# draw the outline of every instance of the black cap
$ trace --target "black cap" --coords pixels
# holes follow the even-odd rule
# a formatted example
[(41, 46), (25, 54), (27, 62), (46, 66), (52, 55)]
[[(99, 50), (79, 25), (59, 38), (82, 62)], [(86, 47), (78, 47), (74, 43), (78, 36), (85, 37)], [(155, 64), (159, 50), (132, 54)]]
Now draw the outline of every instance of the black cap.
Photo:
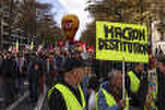
[(73, 58), (68, 58), (68, 60), (67, 58), (61, 68), (62, 72), (65, 73), (71, 71), (75, 68), (83, 67), (84, 66), (83, 61)]

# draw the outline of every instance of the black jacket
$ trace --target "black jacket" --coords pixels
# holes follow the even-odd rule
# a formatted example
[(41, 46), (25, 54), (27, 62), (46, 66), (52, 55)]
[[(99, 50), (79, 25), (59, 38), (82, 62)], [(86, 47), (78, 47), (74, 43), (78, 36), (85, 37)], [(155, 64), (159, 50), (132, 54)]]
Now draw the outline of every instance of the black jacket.
[(165, 109), (164, 105), (165, 107), (165, 75), (163, 75), (163, 73), (158, 72), (158, 110), (164, 110)]
[[(145, 101), (147, 93), (148, 87), (148, 82), (147, 78), (148, 80), (147, 75), (146, 73), (138, 73), (134, 71), (133, 71), (140, 80), (140, 87), (138, 92), (136, 93), (131, 92), (130, 87), (128, 89), (128, 93), (130, 98), (131, 96), (130, 105), (132, 106), (140, 108), (142, 110), (144, 109)], [(128, 82), (130, 82), (129, 80)]]
[(16, 68), (16, 62), (14, 58), (9, 58), (11, 59), (4, 59), (2, 63), (1, 70), (2, 74), (4, 78), (16, 78), (17, 77)]
[[(54, 91), (51, 95), (48, 101), (49, 109), (50, 110), (67, 110), (67, 107), (64, 99), (61, 93), (62, 92), (60, 92), (56, 89), (54, 89)], [(69, 88), (73, 93), (77, 99), (80, 103), (82, 105), (80, 92), (79, 91), (78, 89), (75, 89), (71, 86), (66, 83), (67, 82), (61, 81), (60, 84), (63, 84)]]
[[(40, 61), (36, 60), (35, 60), (31, 62), (31, 65), (29, 64), (30, 67), (29, 68), (28, 73), (29, 71), (28, 76), (29, 82), (33, 83), (31, 82), (39, 83), (39, 80), (43, 73), (42, 69), (42, 65)], [(34, 69), (34, 67), (36, 64), (39, 65), (39, 69), (37, 70)]]

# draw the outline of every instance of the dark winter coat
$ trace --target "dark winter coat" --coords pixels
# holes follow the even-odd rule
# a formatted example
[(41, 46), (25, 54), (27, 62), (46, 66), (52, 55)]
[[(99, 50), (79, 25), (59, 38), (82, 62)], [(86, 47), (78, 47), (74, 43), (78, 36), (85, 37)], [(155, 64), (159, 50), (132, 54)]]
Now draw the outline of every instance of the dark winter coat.
[(2, 63), (1, 70), (2, 74), (4, 78), (16, 78), (17, 77), (16, 68), (16, 62), (14, 58), (9, 58), (11, 59), (4, 59)]

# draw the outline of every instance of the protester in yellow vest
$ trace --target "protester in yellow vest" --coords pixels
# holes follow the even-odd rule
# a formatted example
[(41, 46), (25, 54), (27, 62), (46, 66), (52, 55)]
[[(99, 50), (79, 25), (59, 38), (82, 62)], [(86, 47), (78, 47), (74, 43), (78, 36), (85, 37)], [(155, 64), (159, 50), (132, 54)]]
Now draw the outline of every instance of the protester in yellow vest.
[(148, 90), (146, 98), (145, 106), (144, 109), (147, 110), (158, 110), (157, 107), (157, 103), (158, 99), (157, 101), (158, 87), (158, 73), (156, 67), (156, 60), (154, 56), (155, 55), (150, 55), (149, 60), (148, 76)]
[(131, 100), (130, 101), (130, 110), (144, 110), (145, 103), (145, 99), (147, 94), (148, 84), (148, 80), (147, 73), (144, 72), (144, 64), (142, 63), (136, 63), (134, 69), (133, 67), (132, 71), (129, 71), (127, 75), (128, 75), (129, 82), (128, 85), (129, 86), (128, 89), (128, 94)]
[(84, 76), (83, 65), (79, 60), (73, 59), (66, 59), (65, 63), (63, 65), (62, 71), (63, 70), (61, 74), (63, 75), (62, 81), (56, 83), (48, 92), (48, 100), (49, 110), (84, 110), (86, 107), (86, 103), (83, 91), (80, 85), (80, 84), (82, 81)]
[[(149, 74), (149, 78), (148, 76), (149, 81), (149, 85), (148, 94), (146, 99), (146, 103), (145, 110), (164, 110), (165, 100), (165, 55), (160, 55), (162, 54), (158, 55), (156, 60), (155, 62), (154, 60), (153, 67), (150, 69)], [(154, 57), (152, 58), (155, 60)]]
[(158, 78), (156, 70), (156, 68), (147, 72), (149, 73), (148, 76), (148, 90), (146, 98), (145, 108), (143, 109), (148, 110), (158, 110), (157, 107), (156, 102), (157, 104), (157, 100), (158, 86)]
[(103, 83), (101, 86), (99, 91), (96, 96), (97, 103), (96, 106), (96, 110), (129, 110), (129, 102), (128, 95), (126, 95), (126, 99), (124, 101), (122, 98), (122, 73), (118, 71), (114, 70), (116, 71), (111, 72), (108, 77), (108, 81)]

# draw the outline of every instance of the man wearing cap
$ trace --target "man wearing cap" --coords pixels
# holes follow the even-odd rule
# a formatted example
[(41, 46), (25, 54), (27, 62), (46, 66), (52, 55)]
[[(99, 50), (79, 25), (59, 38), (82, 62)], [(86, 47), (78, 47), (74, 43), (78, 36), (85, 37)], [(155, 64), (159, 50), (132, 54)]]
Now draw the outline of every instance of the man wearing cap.
[(126, 88), (128, 89), (128, 94), (131, 99), (130, 102), (130, 110), (144, 110), (145, 102), (148, 88), (148, 84), (147, 73), (143, 72), (144, 70), (144, 64), (142, 63), (136, 63), (133, 69), (127, 73), (129, 81), (127, 82), (129, 82), (128, 85), (130, 87)]
[(55, 84), (54, 87), (51, 88), (48, 93), (48, 100), (49, 110), (84, 110), (86, 106), (86, 103), (83, 91), (80, 85), (81, 81), (82, 82), (84, 76), (83, 67), (82, 69), (83, 65), (82, 62), (79, 61), (74, 59), (66, 59), (65, 63), (63, 64), (63, 68), (62, 73), (63, 81), (61, 81)]
[(124, 100), (121, 98), (123, 98), (122, 95), (122, 73), (120, 71), (114, 70), (113, 72), (109, 73), (108, 77), (108, 81), (103, 83), (101, 86), (100, 90), (99, 91), (96, 95), (96, 110), (129, 110), (129, 101), (128, 96), (129, 95), (125, 94), (126, 96)]

